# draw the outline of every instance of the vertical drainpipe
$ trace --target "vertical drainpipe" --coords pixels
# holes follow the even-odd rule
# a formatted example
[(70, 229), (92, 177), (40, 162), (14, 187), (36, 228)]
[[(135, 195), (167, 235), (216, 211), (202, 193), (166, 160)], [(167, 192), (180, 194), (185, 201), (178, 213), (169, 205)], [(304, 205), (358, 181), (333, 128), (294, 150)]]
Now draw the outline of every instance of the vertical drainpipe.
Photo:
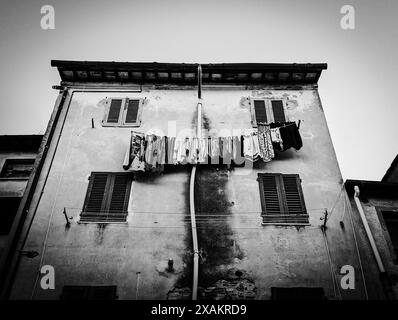
[[(192, 296), (192, 300), (197, 300), (198, 280), (199, 255), (197, 234), (196, 221), (195, 211), (194, 194), (194, 187), (196, 171), (196, 165), (194, 164), (192, 168), (190, 180), (190, 209), (191, 225), (193, 245), (194, 258), (193, 259), (193, 279)], [(201, 130), (202, 108), (202, 97), (201, 93), (202, 83), (202, 70), (200, 64), (197, 71), (198, 81), (198, 92), (197, 115), (197, 130), (196, 135), (198, 138), (201, 137)]]
[(367, 237), (370, 243), (375, 259), (377, 263), (380, 274), (380, 278), (382, 287), (387, 299), (390, 300), (395, 300), (396, 298), (392, 288), (389, 276), (385, 269), (384, 265), (378, 250), (365, 215), (359, 198), (360, 190), (358, 186), (355, 186), (354, 189), (355, 193), (354, 194), (354, 199), (366, 232)]
[(380, 273), (385, 273), (385, 269), (381, 258), (375, 242), (369, 226), (361, 204), (359, 198), (360, 191), (358, 186), (355, 186), (354, 189), (355, 192), (354, 197), (355, 202), (358, 210), (368, 238), (374, 255), (379, 269)]

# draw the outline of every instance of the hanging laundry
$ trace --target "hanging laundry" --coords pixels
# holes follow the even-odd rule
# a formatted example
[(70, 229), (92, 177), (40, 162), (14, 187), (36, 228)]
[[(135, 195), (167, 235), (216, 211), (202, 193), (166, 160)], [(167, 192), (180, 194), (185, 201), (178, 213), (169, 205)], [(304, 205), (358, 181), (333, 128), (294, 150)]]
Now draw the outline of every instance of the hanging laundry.
[(232, 136), (233, 146), (233, 156), (232, 154), (234, 164), (236, 165), (240, 165), (244, 164), (245, 160), (245, 158), (243, 154), (243, 139), (242, 137), (234, 136), (233, 138)]
[(280, 132), (279, 128), (272, 128), (270, 129), (271, 133), (271, 140), (274, 147), (275, 149), (275, 145), (278, 150), (283, 150), (283, 141)]
[(209, 150), (210, 160), (210, 164), (219, 164), (220, 162), (220, 142), (218, 137), (209, 137)]
[(246, 159), (247, 159), (251, 161), (257, 161), (259, 157), (260, 149), (259, 145), (258, 136), (256, 132), (252, 132), (249, 134), (243, 135), (243, 153)]
[(293, 148), (297, 150), (301, 149), (303, 145), (300, 133), (299, 132), (298, 128), (295, 122), (287, 122), (285, 123), (277, 123), (271, 124), (271, 128), (279, 128), (280, 133), (283, 143), (283, 148), (278, 149), (281, 151), (284, 151), (290, 148)]
[(220, 147), (223, 164), (231, 164), (231, 163), (233, 156), (233, 144), (232, 137), (228, 136), (229, 137), (224, 137), (220, 138)]
[(173, 159), (174, 153), (175, 140), (176, 138), (174, 137), (166, 137), (167, 141), (167, 149), (166, 153), (167, 153), (166, 159), (166, 163), (169, 164), (174, 164), (174, 157)]
[(198, 162), (202, 164), (206, 164), (208, 163), (209, 149), (209, 145), (208, 141), (209, 141), (208, 137), (203, 137), (205, 138), (199, 138), (199, 147), (198, 145), (199, 151), (198, 158)]
[(260, 157), (264, 160), (262, 161), (268, 162), (272, 160), (275, 156), (271, 138), (271, 133), (270, 126), (267, 124), (258, 124), (258, 139), (260, 150)]
[(130, 171), (145, 171), (145, 166), (144, 157), (145, 139), (144, 134), (132, 131), (131, 133), (130, 142), (128, 146), (123, 166), (124, 169)]

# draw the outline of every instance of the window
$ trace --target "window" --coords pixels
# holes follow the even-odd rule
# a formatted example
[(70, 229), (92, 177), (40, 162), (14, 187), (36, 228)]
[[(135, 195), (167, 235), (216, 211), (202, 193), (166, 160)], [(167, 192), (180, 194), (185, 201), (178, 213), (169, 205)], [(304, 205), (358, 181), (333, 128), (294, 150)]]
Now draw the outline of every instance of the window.
[(33, 164), (34, 166), (35, 159), (6, 159), (5, 163), (0, 174), (1, 179), (2, 178), (15, 179), (28, 179), (33, 169)]
[(301, 225), (309, 223), (308, 219), (309, 217), (306, 211), (299, 175), (293, 174), (283, 174), (259, 173), (258, 177), (262, 209), (263, 224)]
[(122, 222), (126, 221), (128, 204), (131, 186), (132, 176), (128, 173), (117, 173), (93, 172), (90, 177), (90, 180), (83, 209), (80, 219), (81, 222)]
[(122, 126), (135, 127), (140, 126), (141, 122), (142, 104), (142, 99), (116, 98), (109, 98), (106, 102), (106, 109), (105, 116), (103, 120), (103, 126)]
[(382, 223), (381, 223), (384, 230), (386, 232), (385, 235), (389, 244), (390, 249), (393, 256), (394, 262), (397, 263), (398, 253), (398, 211), (388, 210), (381, 209), (381, 213)]
[(113, 300), (117, 299), (116, 291), (117, 287), (115, 286), (64, 286), (62, 291), (61, 300)]
[(284, 288), (276, 287), (271, 287), (271, 299), (274, 300), (326, 300), (323, 288), (299, 287)]
[(251, 99), (251, 105), (252, 123), (254, 127), (257, 127), (257, 123), (261, 122), (268, 123), (280, 122), (284, 122), (288, 121), (286, 114), (286, 103), (284, 100), (264, 99)]
[(5, 235), (9, 233), (13, 223), (16, 214), (18, 210), (21, 199), (20, 197), (0, 197), (0, 233), (1, 235)]

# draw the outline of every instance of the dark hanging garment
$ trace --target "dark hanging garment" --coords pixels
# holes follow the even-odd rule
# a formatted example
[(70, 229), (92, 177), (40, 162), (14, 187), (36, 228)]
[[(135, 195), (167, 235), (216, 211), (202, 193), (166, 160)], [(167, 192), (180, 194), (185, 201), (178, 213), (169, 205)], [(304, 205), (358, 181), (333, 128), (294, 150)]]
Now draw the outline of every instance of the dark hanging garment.
[(274, 148), (280, 151), (285, 151), (290, 148), (294, 148), (296, 150), (300, 150), (303, 145), (300, 133), (299, 132), (298, 128), (295, 122), (290, 122), (282, 123), (278, 122), (280, 123), (275, 123), (271, 124), (271, 128), (275, 128), (279, 127), (281, 137), (283, 141), (283, 149), (281, 149), (279, 144), (274, 144)]

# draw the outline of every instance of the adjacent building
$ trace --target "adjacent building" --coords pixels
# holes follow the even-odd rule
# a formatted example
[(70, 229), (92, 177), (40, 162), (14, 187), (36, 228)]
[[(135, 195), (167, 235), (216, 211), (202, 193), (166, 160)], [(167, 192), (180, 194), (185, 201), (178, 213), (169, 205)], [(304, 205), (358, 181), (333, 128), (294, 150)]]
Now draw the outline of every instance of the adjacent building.
[(16, 219), (16, 215), (23, 196), (34, 165), (35, 160), (38, 153), (43, 135), (2, 135), (0, 138), (0, 220), (0, 258), (3, 254), (3, 250), (8, 246), (9, 236), (13, 224)]
[[(187, 64), (51, 61), (60, 73), (59, 93), (25, 200), (18, 209), (22, 219), (14, 235), (11, 248), (1, 262), (3, 298), (18, 299), (192, 299), (273, 299), (296, 298), (327, 299), (386, 299), (392, 292), (380, 278), (375, 261), (371, 259), (369, 242), (355, 228), (362, 225), (358, 215), (352, 214), (319, 96), (317, 82), (327, 64)], [(201, 139), (209, 137), (215, 141), (234, 141), (232, 153), (240, 146), (245, 150), (228, 163), (220, 155), (210, 161), (191, 161), (166, 161), (159, 166), (140, 167), (142, 158), (131, 164), (134, 138), (151, 134), (161, 137), (169, 147), (173, 138)], [(246, 159), (251, 147), (243, 143), (247, 134), (258, 134), (265, 123), (297, 126), (302, 145), (284, 150), (286, 146), (255, 159)], [(40, 280), (48, 265), (55, 271), (55, 289), (44, 289)], [(348, 289), (341, 285), (347, 264), (355, 270), (355, 287)], [(164, 149), (169, 160), (175, 149)]]

